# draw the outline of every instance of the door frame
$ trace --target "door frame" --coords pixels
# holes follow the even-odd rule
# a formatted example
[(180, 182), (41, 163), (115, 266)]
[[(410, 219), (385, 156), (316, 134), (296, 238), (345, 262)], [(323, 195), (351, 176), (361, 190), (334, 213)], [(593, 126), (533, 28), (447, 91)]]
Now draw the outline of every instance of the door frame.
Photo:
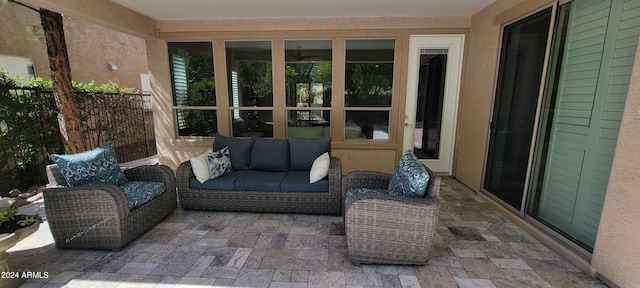
[(405, 107), (403, 141), (403, 151), (413, 150), (413, 140), (415, 123), (419, 70), (419, 59), (421, 49), (447, 49), (447, 56), (443, 105), (442, 122), (440, 140), (440, 151), (438, 159), (421, 159), (420, 161), (436, 173), (448, 176), (452, 174), (453, 166), (453, 158), (460, 92), (465, 34), (444, 34), (442, 35), (411, 35), (409, 41), (408, 69), (407, 74), (407, 90)]

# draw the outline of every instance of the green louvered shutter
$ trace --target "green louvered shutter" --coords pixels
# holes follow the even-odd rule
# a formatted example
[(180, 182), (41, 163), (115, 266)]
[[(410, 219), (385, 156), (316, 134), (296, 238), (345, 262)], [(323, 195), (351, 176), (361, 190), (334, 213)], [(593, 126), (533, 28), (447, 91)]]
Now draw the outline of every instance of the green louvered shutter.
[[(187, 70), (185, 57), (175, 54), (173, 54), (171, 58), (171, 68), (174, 87), (174, 102), (175, 106), (187, 105), (187, 90), (188, 92), (187, 83)], [(177, 124), (179, 129), (184, 129), (186, 125), (184, 119), (184, 115), (178, 111), (177, 116)]]
[(640, 30), (640, 1), (623, 1), (575, 0), (572, 8), (561, 68), (552, 127), (549, 142), (549, 148), (541, 197), (539, 217), (561, 231), (590, 247), (594, 245), (614, 154)]

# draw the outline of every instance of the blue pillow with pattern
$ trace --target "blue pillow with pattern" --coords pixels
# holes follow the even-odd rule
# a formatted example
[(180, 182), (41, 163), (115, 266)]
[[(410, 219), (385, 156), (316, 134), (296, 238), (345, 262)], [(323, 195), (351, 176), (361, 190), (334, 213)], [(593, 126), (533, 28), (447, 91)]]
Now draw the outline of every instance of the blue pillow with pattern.
[(427, 188), (429, 179), (429, 175), (426, 169), (423, 165), (411, 151), (406, 151), (396, 167), (389, 184), (389, 194), (398, 196), (418, 198), (423, 197)]
[(207, 155), (207, 159), (210, 172), (210, 179), (214, 179), (225, 174), (233, 171), (231, 160), (229, 147), (225, 145), (225, 147), (219, 150)]
[(109, 142), (92, 150), (75, 154), (65, 155), (52, 154), (50, 158), (58, 167), (67, 182), (68, 186), (98, 185), (100, 184), (107, 185), (121, 185), (126, 184), (127, 180), (118, 163), (113, 145)]

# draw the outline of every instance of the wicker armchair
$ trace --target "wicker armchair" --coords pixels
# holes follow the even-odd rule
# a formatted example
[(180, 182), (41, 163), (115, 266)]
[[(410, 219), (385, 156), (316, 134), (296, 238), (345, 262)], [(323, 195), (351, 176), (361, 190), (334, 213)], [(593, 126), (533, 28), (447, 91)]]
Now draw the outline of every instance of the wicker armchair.
[[(428, 254), (431, 247), (438, 223), (440, 178), (427, 168), (430, 178), (424, 198), (410, 198), (385, 194), (360, 193), (350, 197), (344, 207), (347, 244), (350, 259), (355, 263), (425, 265), (428, 260)], [(380, 172), (366, 171), (351, 171), (343, 181), (343, 196), (348, 188), (387, 189), (392, 175)]]
[(162, 165), (148, 165), (135, 167), (124, 171), (125, 176), (132, 181), (151, 181), (164, 182), (166, 191), (143, 205), (130, 210), (126, 196), (120, 187), (113, 185), (95, 185), (68, 187), (64, 178), (56, 165), (48, 165), (46, 169), (49, 183), (43, 193), (45, 205), (46, 217), (56, 244), (57, 248), (85, 248), (118, 250), (165, 218), (172, 213), (177, 206), (177, 200), (175, 188), (175, 174), (169, 167)]

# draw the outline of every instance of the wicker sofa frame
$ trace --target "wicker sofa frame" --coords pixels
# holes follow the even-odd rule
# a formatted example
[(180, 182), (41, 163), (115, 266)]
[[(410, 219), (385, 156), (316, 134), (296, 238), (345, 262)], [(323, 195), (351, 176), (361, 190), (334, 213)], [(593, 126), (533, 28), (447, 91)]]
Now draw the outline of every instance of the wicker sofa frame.
[(329, 187), (327, 192), (287, 192), (265, 191), (231, 190), (192, 189), (189, 184), (190, 179), (194, 176), (190, 161), (181, 163), (176, 172), (177, 189), (179, 201), (182, 208), (187, 209), (230, 211), (259, 212), (297, 213), (316, 214), (329, 214), (338, 215), (341, 211), (342, 194), (341, 187), (342, 168), (340, 159), (336, 157), (331, 157), (328, 177)]
[[(427, 168), (430, 178), (425, 198), (410, 198), (383, 194), (361, 193), (349, 198), (345, 206), (345, 227), (349, 257), (355, 264), (388, 264), (427, 265), (429, 252), (432, 246), (437, 227), (440, 206), (439, 195), (441, 179)], [(350, 188), (387, 189), (392, 175), (385, 173), (370, 171), (353, 171), (345, 176), (342, 189), (344, 194)]]
[(125, 175), (129, 181), (151, 181), (164, 182), (166, 191), (157, 197), (140, 206), (130, 210), (127, 199), (122, 188), (114, 185), (95, 185), (68, 187), (64, 178), (56, 165), (48, 165), (46, 169), (49, 183), (43, 194), (45, 205), (46, 217), (57, 248), (81, 248), (104, 249), (119, 251), (124, 246), (155, 225), (173, 212), (177, 206), (175, 187), (175, 174), (169, 167), (162, 165), (146, 165), (124, 170)]

